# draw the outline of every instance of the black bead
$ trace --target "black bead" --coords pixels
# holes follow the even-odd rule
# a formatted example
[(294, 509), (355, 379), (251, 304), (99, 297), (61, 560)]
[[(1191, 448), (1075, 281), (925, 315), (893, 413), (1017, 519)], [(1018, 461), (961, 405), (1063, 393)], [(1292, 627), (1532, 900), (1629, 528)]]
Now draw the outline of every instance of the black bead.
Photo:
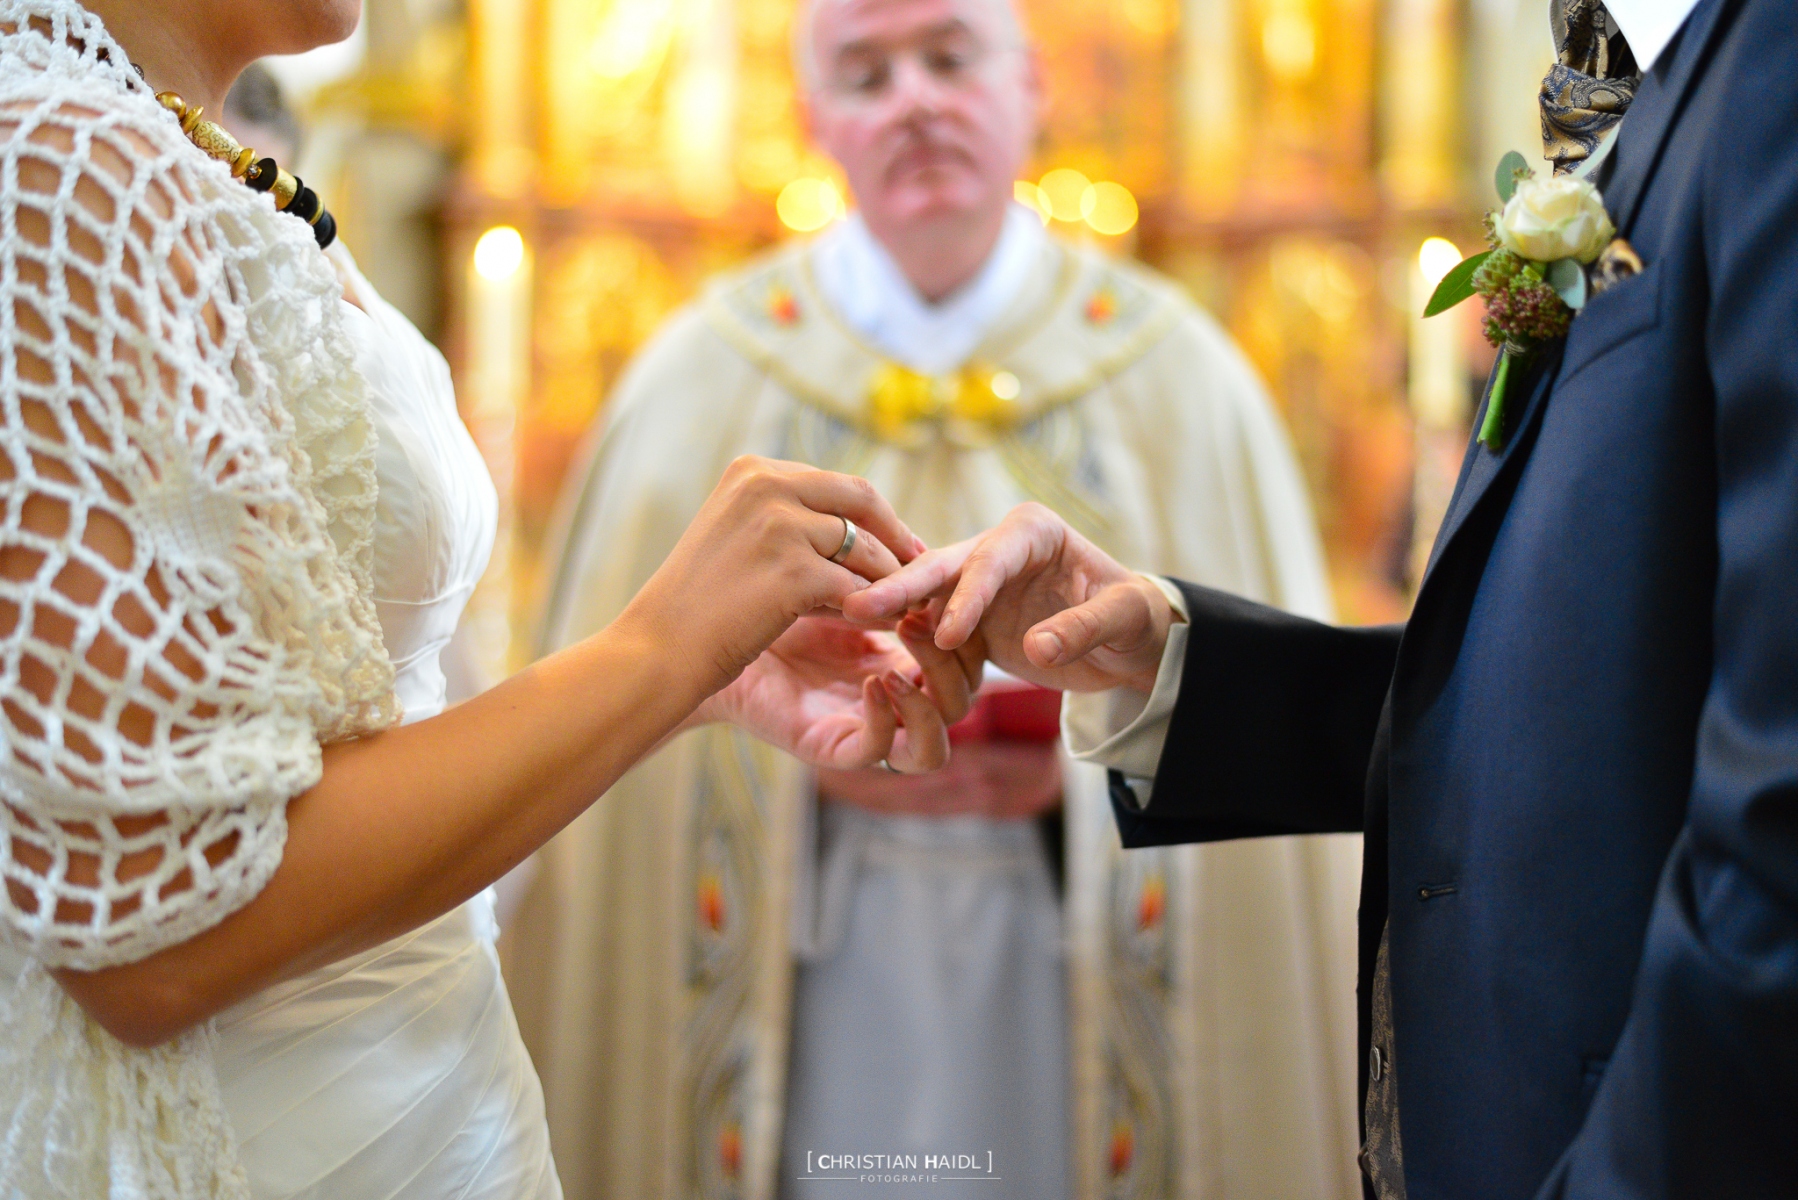
[(336, 238), (337, 231), (334, 217), (327, 211), (323, 211), (312, 227), (319, 247), (323, 249), (328, 248)]
[(254, 164), (252, 171), (246, 173), (245, 183), (255, 192), (267, 192), (273, 188), (279, 169), (274, 159), (265, 157)]
[(317, 215), (320, 205), (317, 195), (296, 178), (297, 192), (285, 211), (292, 215), (309, 222)]

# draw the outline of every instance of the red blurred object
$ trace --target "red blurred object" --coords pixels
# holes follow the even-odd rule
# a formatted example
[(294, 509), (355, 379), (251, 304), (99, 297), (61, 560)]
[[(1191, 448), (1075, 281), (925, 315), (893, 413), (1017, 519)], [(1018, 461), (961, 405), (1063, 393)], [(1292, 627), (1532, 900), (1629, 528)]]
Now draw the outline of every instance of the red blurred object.
[(1139, 900), (1137, 925), (1139, 932), (1146, 932), (1158, 927), (1166, 911), (1166, 892), (1165, 883), (1159, 875), (1151, 875), (1144, 882)]
[(721, 932), (725, 921), (725, 900), (721, 881), (714, 875), (708, 874), (701, 879), (698, 891), (698, 902), (700, 918), (705, 927), (715, 934)]
[(740, 1178), (743, 1155), (743, 1141), (739, 1126), (733, 1122), (727, 1122), (719, 1132), (719, 1165), (724, 1176), (728, 1179), (734, 1180)]
[(1051, 743), (1060, 737), (1060, 710), (1062, 695), (1060, 691), (1032, 686), (987, 690), (979, 694), (968, 714), (949, 729), (951, 743), (996, 742)]
[(1110, 1149), (1109, 1160), (1110, 1171), (1113, 1178), (1121, 1177), (1129, 1171), (1134, 1159), (1134, 1139), (1133, 1130), (1129, 1124), (1119, 1120), (1114, 1126)]

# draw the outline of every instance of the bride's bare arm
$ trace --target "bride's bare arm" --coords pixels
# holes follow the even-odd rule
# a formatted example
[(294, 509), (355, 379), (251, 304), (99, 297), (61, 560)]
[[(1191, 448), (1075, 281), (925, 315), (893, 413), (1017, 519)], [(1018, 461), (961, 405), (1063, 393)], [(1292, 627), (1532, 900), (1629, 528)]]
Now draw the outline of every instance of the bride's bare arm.
[[(452, 908), (500, 876), (573, 819), (620, 775), (737, 675), (799, 615), (819, 605), (834, 605), (860, 584), (856, 572), (880, 576), (898, 565), (882, 545), (859, 549), (845, 569), (826, 560), (842, 536), (839, 512), (894, 545), (911, 546), (911, 537), (878, 494), (858, 479), (756, 460), (738, 460), (657, 575), (612, 626), (436, 718), (326, 749), (323, 780), (287, 805), (288, 832), (282, 862), (260, 895), (211, 929), (132, 964), (95, 971), (58, 971), (64, 989), (113, 1034), (134, 1045), (156, 1044), (266, 986), (385, 941)], [(942, 720), (920, 693), (893, 695), (907, 724), (924, 729)]]
[[(319, 741), (379, 725), (382, 671), (371, 669), (372, 615), (353, 591), (353, 551), (335, 560), (325, 524), (338, 503), (352, 544), (355, 514), (374, 508), (354, 443), (353, 389), (325, 386), (349, 375), (333, 333), (329, 273), (297, 221), (252, 236), (258, 217), (189, 160), (183, 135), (158, 108), (0, 105), (0, 166), (14, 183), (0, 198), (9, 233), (0, 246), (0, 874), (0, 937), (53, 969), (77, 1002), (125, 1041), (155, 1043), (277, 980), (377, 943), (449, 909), (542, 843), (706, 699), (733, 680), (800, 616), (897, 566), (882, 542), (910, 556), (913, 538), (865, 482), (776, 462), (734, 463), (660, 571), (611, 627), (464, 708), (319, 754)], [(890, 694), (907, 723), (926, 730), (939, 718), (920, 694)], [(826, 560), (843, 539), (843, 516), (871, 532), (843, 567)], [(319, 422), (312, 443), (276, 416), (291, 401)], [(852, 748), (880, 757), (879, 735)]]

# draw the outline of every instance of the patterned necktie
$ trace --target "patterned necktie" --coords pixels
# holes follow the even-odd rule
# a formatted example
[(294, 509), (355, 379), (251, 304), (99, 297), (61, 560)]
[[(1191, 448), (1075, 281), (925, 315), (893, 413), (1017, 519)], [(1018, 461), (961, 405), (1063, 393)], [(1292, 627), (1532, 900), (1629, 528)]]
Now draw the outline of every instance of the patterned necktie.
[(1600, 0), (1550, 0), (1550, 19), (1558, 60), (1543, 80), (1539, 95), (1545, 153), (1557, 175), (1571, 170), (1592, 153), (1607, 132), (1623, 119), (1640, 81), (1640, 72), (1623, 34)]

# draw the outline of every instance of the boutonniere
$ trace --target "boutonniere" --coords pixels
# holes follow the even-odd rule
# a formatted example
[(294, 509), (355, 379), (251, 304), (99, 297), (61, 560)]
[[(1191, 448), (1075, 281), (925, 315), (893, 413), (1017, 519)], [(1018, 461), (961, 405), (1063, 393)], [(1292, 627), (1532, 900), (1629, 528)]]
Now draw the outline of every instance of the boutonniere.
[(1503, 448), (1506, 394), (1512, 374), (1525, 369), (1542, 346), (1565, 336), (1575, 314), (1584, 306), (1589, 295), (1611, 279), (1607, 276), (1594, 277), (1589, 268), (1603, 256), (1608, 263), (1618, 258), (1617, 246), (1627, 253), (1595, 187), (1585, 180), (1564, 175), (1538, 178), (1520, 153), (1510, 152), (1499, 164), (1495, 181), (1502, 208), (1487, 215), (1484, 228), (1490, 249), (1465, 259), (1442, 279), (1423, 314), (1432, 317), (1478, 294), (1487, 301), (1484, 335), (1502, 350), (1478, 440), (1493, 452)]

